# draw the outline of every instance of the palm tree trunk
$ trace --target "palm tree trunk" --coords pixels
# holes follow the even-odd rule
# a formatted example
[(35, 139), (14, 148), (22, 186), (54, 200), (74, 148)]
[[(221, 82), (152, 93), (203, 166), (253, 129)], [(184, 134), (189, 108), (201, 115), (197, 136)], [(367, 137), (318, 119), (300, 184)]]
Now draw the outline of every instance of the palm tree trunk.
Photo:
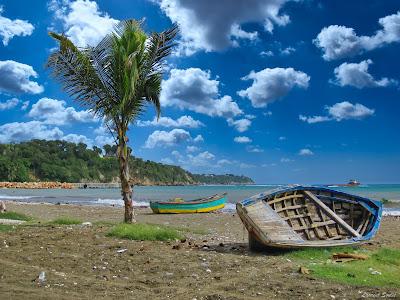
[(119, 141), (117, 154), (119, 163), (120, 176), (121, 186), (121, 193), (124, 203), (125, 208), (124, 221), (126, 223), (131, 223), (135, 221), (134, 216), (132, 200), (132, 189), (129, 183), (129, 157), (126, 134), (121, 133), (117, 136)]

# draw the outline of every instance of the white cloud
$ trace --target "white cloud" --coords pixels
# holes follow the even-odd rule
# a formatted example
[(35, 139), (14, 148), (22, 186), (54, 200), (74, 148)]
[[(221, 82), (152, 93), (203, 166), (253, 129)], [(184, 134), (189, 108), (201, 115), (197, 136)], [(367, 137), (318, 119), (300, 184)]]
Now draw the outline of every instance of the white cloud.
[(2, 15), (3, 11), (3, 7), (1, 5), (0, 8), (0, 36), (2, 37), (2, 41), (4, 46), (7, 46), (10, 40), (15, 36), (27, 36), (31, 35), (34, 29), (33, 25), (27, 21), (22, 20), (18, 19), (12, 20), (3, 16)]
[(353, 104), (347, 101), (342, 101), (344, 102), (337, 103), (331, 106), (326, 106), (324, 110), (327, 110), (327, 116), (315, 116), (309, 117), (302, 115), (299, 116), (299, 119), (310, 124), (328, 121), (334, 121), (332, 120), (338, 121), (354, 119), (356, 120), (360, 120), (369, 116), (372, 116), (376, 111), (367, 107), (359, 103)]
[(250, 145), (246, 147), (246, 150), (251, 153), (261, 153), (265, 151), (258, 146)]
[(232, 161), (225, 159), (221, 159), (217, 161), (217, 164), (221, 166), (226, 165), (232, 165), (233, 163)]
[(87, 110), (81, 111), (77, 111), (72, 107), (66, 107), (66, 103), (65, 101), (48, 98), (40, 98), (37, 103), (33, 104), (28, 116), (42, 121), (47, 124), (62, 125), (78, 122), (86, 123), (91, 122), (97, 122), (99, 119), (95, 118), (91, 112)]
[(285, 163), (293, 162), (294, 160), (284, 157), (280, 159), (280, 162)]
[(252, 141), (249, 137), (245, 136), (238, 136), (234, 138), (234, 142), (239, 143), (251, 143)]
[(92, 140), (87, 138), (87, 137), (83, 135), (73, 134), (69, 134), (62, 137), (62, 140), (66, 140), (65, 141), (77, 144), (79, 143), (83, 143), (86, 144), (90, 149), (93, 145), (93, 141)]
[(216, 1), (212, 0), (192, 1), (170, 0), (153, 0), (171, 20), (174, 23), (178, 23), (181, 31), (181, 39), (179, 43), (179, 53), (185, 55), (190, 55), (200, 50), (207, 51), (221, 50), (232, 45), (237, 47), (239, 39), (257, 40), (258, 32), (248, 32), (243, 30), (239, 25), (251, 22), (262, 22), (266, 31), (272, 32), (274, 25), (284, 26), (289, 23), (289, 16), (280, 14), (280, 10), (288, 0), (254, 0), (250, 2), (247, 0), (235, 0), (234, 5), (229, 1)]
[(285, 136), (281, 136), (277, 139), (279, 139), (279, 141), (283, 141), (287, 139)]
[(270, 111), (263, 112), (263, 115), (266, 116), (271, 116), (272, 114), (272, 112), (271, 111)]
[(11, 109), (16, 107), (19, 103), (20, 102), (19, 99), (15, 98), (10, 98), (12, 99), (9, 99), (4, 102), (0, 102), (0, 111), (5, 110)]
[(31, 66), (24, 64), (11, 60), (4, 61), (0, 61), (0, 93), (7, 93), (16, 94), (23, 93), (38, 94), (43, 92), (44, 88), (36, 82), (31, 81), (31, 77), (36, 78), (38, 77), (38, 75)]
[(280, 49), (280, 54), (284, 56), (286, 56), (290, 55), (296, 51), (297, 50), (293, 47), (287, 47), (283, 49)]
[(268, 50), (260, 52), (260, 55), (263, 56), (269, 57), (274, 56), (274, 54), (271, 50)]
[(172, 159), (168, 158), (162, 158), (160, 161), (161, 163), (169, 165), (173, 165), (174, 163), (174, 161)]
[(215, 155), (207, 151), (205, 151), (195, 155), (188, 154), (187, 156), (189, 160), (185, 163), (188, 164), (191, 166), (200, 167), (209, 166), (211, 165), (211, 161), (215, 159)]
[(322, 49), (323, 53), (323, 58), (328, 61), (338, 59), (354, 56), (386, 45), (391, 43), (400, 41), (400, 11), (395, 14), (390, 15), (379, 19), (379, 23), (383, 28), (375, 32), (375, 34), (370, 36), (358, 36), (353, 28), (346, 27), (344, 26), (332, 25), (328, 27), (324, 27), (313, 42), (318, 47)]
[(198, 135), (192, 140), (195, 142), (204, 142), (204, 139), (202, 135)]
[(241, 79), (244, 80), (253, 80), (252, 85), (246, 89), (238, 92), (241, 97), (246, 97), (251, 100), (252, 105), (257, 108), (264, 107), (280, 98), (285, 96), (295, 87), (306, 89), (308, 88), (310, 77), (303, 72), (294, 70), (293, 68), (267, 68), (258, 72), (252, 71), (246, 76)]
[(25, 111), (28, 107), (29, 107), (30, 101), (25, 101), (22, 103), (21, 110)]
[(368, 59), (360, 62), (361, 63), (344, 63), (334, 69), (334, 73), (336, 77), (335, 83), (341, 86), (352, 86), (361, 89), (365, 87), (385, 87), (392, 84), (396, 84), (396, 80), (385, 78), (379, 80), (375, 80), (372, 75), (368, 71), (369, 65), (373, 63), (372, 60)]
[(230, 118), (228, 120), (227, 118), (228, 125), (235, 128), (238, 132), (244, 132), (248, 130), (252, 123), (252, 121), (244, 118), (242, 119), (234, 120)]
[(182, 109), (186, 109), (211, 116), (227, 117), (231, 117), (239, 115), (243, 113), (242, 111), (230, 96), (219, 97), (219, 80), (211, 79), (211, 75), (209, 71), (204, 71), (198, 68), (190, 68), (185, 70), (177, 69), (171, 69), (169, 78), (162, 81), (162, 89), (160, 97), (161, 104), (164, 106), (173, 106)]
[(299, 155), (302, 156), (311, 156), (315, 154), (309, 149), (305, 148), (300, 150), (299, 151)]
[(155, 131), (151, 134), (150, 134), (145, 143), (145, 148), (166, 147), (176, 145), (184, 142), (189, 141), (192, 139), (190, 134), (188, 131), (181, 129), (174, 129), (170, 131), (158, 131), (160, 130)]
[(194, 119), (190, 116), (184, 115), (175, 120), (169, 117), (161, 117), (157, 120), (156, 116), (152, 121), (138, 121), (137, 124), (140, 127), (153, 126), (174, 127), (198, 128), (205, 125), (203, 123), (199, 121)]
[(69, 1), (51, 0), (49, 7), (54, 14), (56, 19), (61, 20), (65, 35), (72, 40), (74, 44), (80, 47), (86, 47), (87, 45), (94, 46), (108, 33), (112, 31), (114, 27), (119, 21), (110, 17), (108, 14), (100, 11), (98, 5), (95, 1), (83, 0)]
[(19, 142), (34, 139), (39, 139), (52, 140), (61, 139), (63, 136), (63, 132), (57, 127), (51, 128), (41, 122), (37, 121), (32, 121), (28, 122), (18, 122), (8, 123), (0, 126), (0, 143)]
[(196, 152), (200, 150), (197, 146), (187, 146), (186, 149), (187, 152), (190, 153)]

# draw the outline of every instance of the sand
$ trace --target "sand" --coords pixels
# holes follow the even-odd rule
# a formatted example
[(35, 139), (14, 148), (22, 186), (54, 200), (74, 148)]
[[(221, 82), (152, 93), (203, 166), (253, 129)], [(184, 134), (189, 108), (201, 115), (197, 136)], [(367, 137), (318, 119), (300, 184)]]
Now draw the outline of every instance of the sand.
[[(247, 234), (239, 219), (235, 213), (218, 213), (183, 215), (153, 215), (149, 209), (137, 209), (137, 221), (143, 222), (170, 225), (186, 229), (187, 241), (149, 242), (121, 240), (105, 236), (112, 225), (107, 224), (99, 225), (97, 221), (119, 222), (123, 214), (122, 208), (39, 204), (34, 205), (7, 203), (8, 210), (29, 214), (38, 220), (48, 221), (63, 216), (68, 216), (93, 223), (93, 226), (21, 226), (11, 232), (0, 232), (0, 299), (93, 299), (100, 298), (159, 299), (360, 299), (370, 296), (394, 295), (400, 298), (400, 288), (379, 288), (348, 286), (314, 278), (310, 275), (304, 275), (297, 272), (299, 266), (279, 253), (250, 253), (247, 247)], [(383, 220), (381, 229), (374, 241), (362, 247), (368, 248), (389, 247), (400, 249), (400, 241), (398, 235), (400, 218), (388, 217)], [(43, 270), (47, 279), (41, 286), (36, 279)]]

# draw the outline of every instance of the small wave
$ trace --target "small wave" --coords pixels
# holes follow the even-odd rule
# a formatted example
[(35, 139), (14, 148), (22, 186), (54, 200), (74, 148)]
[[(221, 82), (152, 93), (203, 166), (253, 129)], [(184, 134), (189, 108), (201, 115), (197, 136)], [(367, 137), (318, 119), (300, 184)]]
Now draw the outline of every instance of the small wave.
[[(100, 204), (105, 205), (120, 206), (124, 206), (124, 203), (122, 199), (107, 199), (98, 198), (97, 203)], [(149, 202), (137, 201), (133, 201), (133, 206), (136, 207), (149, 207)]]
[(400, 216), (400, 209), (398, 208), (393, 208), (391, 209), (384, 209), (383, 212), (383, 216)]
[(0, 195), (0, 199), (9, 200), (21, 200), (26, 199), (37, 198), (40, 196), (18, 196), (4, 195)]

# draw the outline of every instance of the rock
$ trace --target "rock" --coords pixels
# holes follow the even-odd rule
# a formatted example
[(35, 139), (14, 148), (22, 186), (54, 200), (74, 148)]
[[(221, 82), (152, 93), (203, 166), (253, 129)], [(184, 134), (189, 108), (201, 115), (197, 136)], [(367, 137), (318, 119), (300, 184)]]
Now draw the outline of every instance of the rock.
[(84, 227), (91, 227), (92, 225), (92, 223), (90, 222), (83, 222), (81, 225)]
[(205, 270), (207, 273), (211, 273), (212, 272), (211, 269), (207, 269)]
[(368, 269), (371, 275), (382, 275), (382, 273), (380, 271), (374, 270), (371, 268)]
[(40, 286), (44, 286), (46, 282), (46, 275), (44, 271), (42, 271), (36, 278), (31, 281), (38, 283), (37, 284)]
[(182, 243), (184, 243), (188, 240), (186, 238), (182, 238), (180, 241)]
[(310, 270), (308, 268), (301, 266), (300, 267), (298, 271), (300, 273), (306, 275), (310, 274)]
[(6, 211), (6, 207), (4, 201), (0, 201), (0, 213), (2, 213)]
[(181, 249), (181, 245), (179, 244), (175, 245), (173, 245), (172, 249), (176, 250), (180, 250)]
[(123, 253), (127, 251), (129, 249), (121, 249), (116, 251), (118, 252), (116, 253)]

